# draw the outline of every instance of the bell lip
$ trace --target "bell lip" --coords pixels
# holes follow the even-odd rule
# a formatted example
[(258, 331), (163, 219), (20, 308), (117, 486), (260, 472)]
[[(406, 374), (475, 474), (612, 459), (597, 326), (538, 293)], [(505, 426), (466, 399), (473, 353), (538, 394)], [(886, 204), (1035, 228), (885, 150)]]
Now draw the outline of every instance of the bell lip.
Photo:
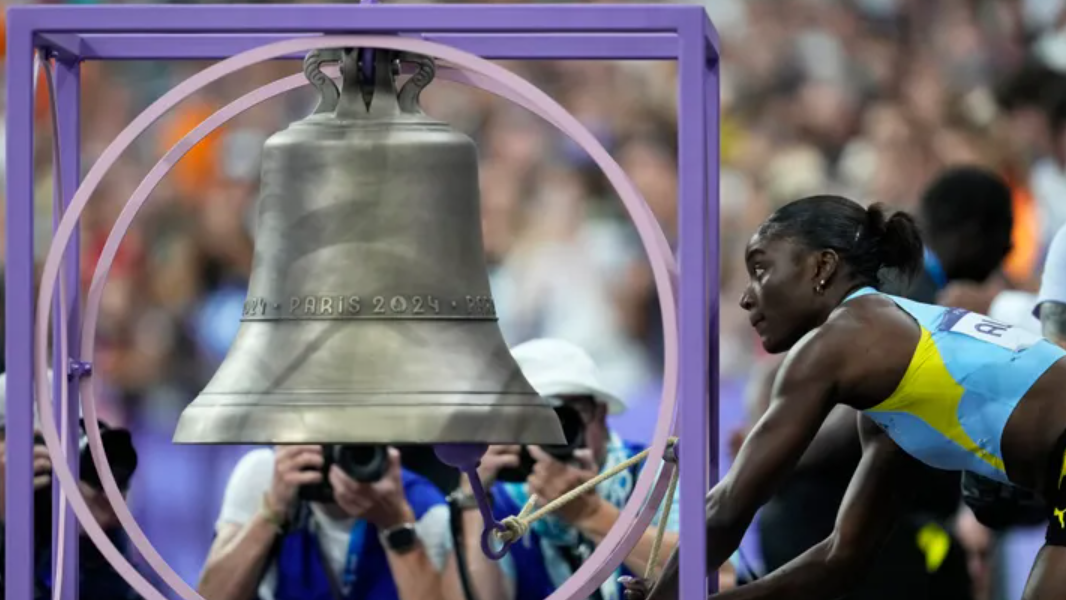
[(240, 405), (220, 406), (216, 404), (189, 405), (182, 413), (172, 438), (174, 444), (208, 445), (367, 444), (515, 444), (564, 445), (567, 441), (555, 410), (537, 395), (533, 403), (485, 405), (400, 404), (388, 405), (257, 405), (244, 402)]

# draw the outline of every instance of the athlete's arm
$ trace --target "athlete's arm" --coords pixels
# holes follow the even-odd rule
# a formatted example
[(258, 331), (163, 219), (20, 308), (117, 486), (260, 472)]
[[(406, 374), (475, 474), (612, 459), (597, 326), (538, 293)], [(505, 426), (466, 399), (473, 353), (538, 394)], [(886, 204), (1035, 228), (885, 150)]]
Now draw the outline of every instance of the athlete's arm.
[(909, 498), (907, 480), (916, 470), (919, 463), (905, 453), (884, 433), (865, 417), (860, 417), (864, 454), (843, 502), (834, 532), (827, 539), (764, 578), (750, 584), (712, 596), (713, 600), (781, 600), (795, 598), (835, 598), (848, 592), (864, 575), (866, 568), (894, 527)]
[(795, 468), (796, 473), (811, 471), (848, 468), (853, 469), (861, 458), (861, 445), (857, 424), (857, 412), (854, 408), (844, 405), (837, 405), (831, 411), (808, 448)]
[[(858, 432), (855, 409), (845, 405), (836, 405), (828, 415), (814, 438), (796, 466), (794, 471), (797, 475), (804, 472), (843, 468), (854, 469), (861, 457), (861, 446)], [(757, 422), (768, 409), (772, 397), (773, 387), (780, 365), (779, 361), (766, 367), (756, 375), (757, 379), (750, 390), (750, 396), (746, 400), (749, 412), (748, 419), (751, 423)]]
[[(707, 499), (707, 571), (717, 570), (737, 548), (758, 509), (769, 499), (786, 477), (790, 474), (818, 431), (833, 405), (839, 367), (847, 349), (833, 340), (839, 335), (826, 332), (823, 328), (808, 335), (794, 347), (782, 365), (774, 386), (769, 407), (746, 439), (731, 470), (711, 491)], [(675, 600), (678, 596), (678, 559), (676, 549), (649, 596), (649, 600)]]

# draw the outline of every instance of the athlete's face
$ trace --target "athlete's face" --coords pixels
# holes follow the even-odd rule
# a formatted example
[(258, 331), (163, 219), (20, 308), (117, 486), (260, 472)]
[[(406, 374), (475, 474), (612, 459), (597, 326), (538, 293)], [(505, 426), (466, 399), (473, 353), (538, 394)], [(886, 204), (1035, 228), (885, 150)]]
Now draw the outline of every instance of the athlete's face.
[(817, 316), (821, 311), (816, 291), (818, 270), (817, 262), (812, 253), (790, 240), (764, 236), (756, 232), (746, 250), (745, 260), (750, 282), (741, 297), (740, 306), (748, 312), (751, 323), (760, 337), (766, 352), (777, 353), (788, 351), (796, 342), (817, 325)]

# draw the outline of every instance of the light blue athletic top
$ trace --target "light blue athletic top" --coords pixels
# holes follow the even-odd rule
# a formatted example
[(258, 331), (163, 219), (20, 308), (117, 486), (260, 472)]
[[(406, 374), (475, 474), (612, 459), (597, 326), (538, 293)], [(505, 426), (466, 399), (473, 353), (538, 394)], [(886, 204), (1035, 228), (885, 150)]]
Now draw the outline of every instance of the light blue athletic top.
[(1066, 351), (1038, 335), (962, 309), (929, 305), (882, 293), (868, 287), (854, 292), (844, 302), (863, 295), (878, 294), (891, 300), (915, 319), (921, 328), (921, 335), (906, 373), (893, 394), (878, 405), (863, 412), (880, 425), (901, 448), (927, 465), (940, 469), (971, 471), (1008, 484), (1001, 449), (1001, 438), (1007, 422), (1018, 403), (1039, 378), (1056, 362), (1066, 356)]

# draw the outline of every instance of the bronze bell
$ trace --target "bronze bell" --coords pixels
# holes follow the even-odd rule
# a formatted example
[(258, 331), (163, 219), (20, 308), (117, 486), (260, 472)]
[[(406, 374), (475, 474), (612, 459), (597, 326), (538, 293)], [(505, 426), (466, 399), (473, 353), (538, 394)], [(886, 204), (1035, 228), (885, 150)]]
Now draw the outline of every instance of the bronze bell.
[[(566, 440), (553, 408), (533, 390), (513, 360), (499, 328), (490, 291), (480, 225), (477, 150), (471, 138), (423, 114), (418, 97), (435, 75), (433, 59), (374, 49), (372, 62), (363, 58), (368, 51), (311, 52), (303, 69), (323, 98), (314, 113), (272, 136), (265, 144), (252, 273), (239, 331), (228, 355), (202, 393), (183, 412), (173, 437), (176, 443), (211, 444), (451, 444), (563, 444)], [(341, 62), (341, 88), (319, 70), (329, 60)], [(397, 93), (400, 60), (418, 68)]]

